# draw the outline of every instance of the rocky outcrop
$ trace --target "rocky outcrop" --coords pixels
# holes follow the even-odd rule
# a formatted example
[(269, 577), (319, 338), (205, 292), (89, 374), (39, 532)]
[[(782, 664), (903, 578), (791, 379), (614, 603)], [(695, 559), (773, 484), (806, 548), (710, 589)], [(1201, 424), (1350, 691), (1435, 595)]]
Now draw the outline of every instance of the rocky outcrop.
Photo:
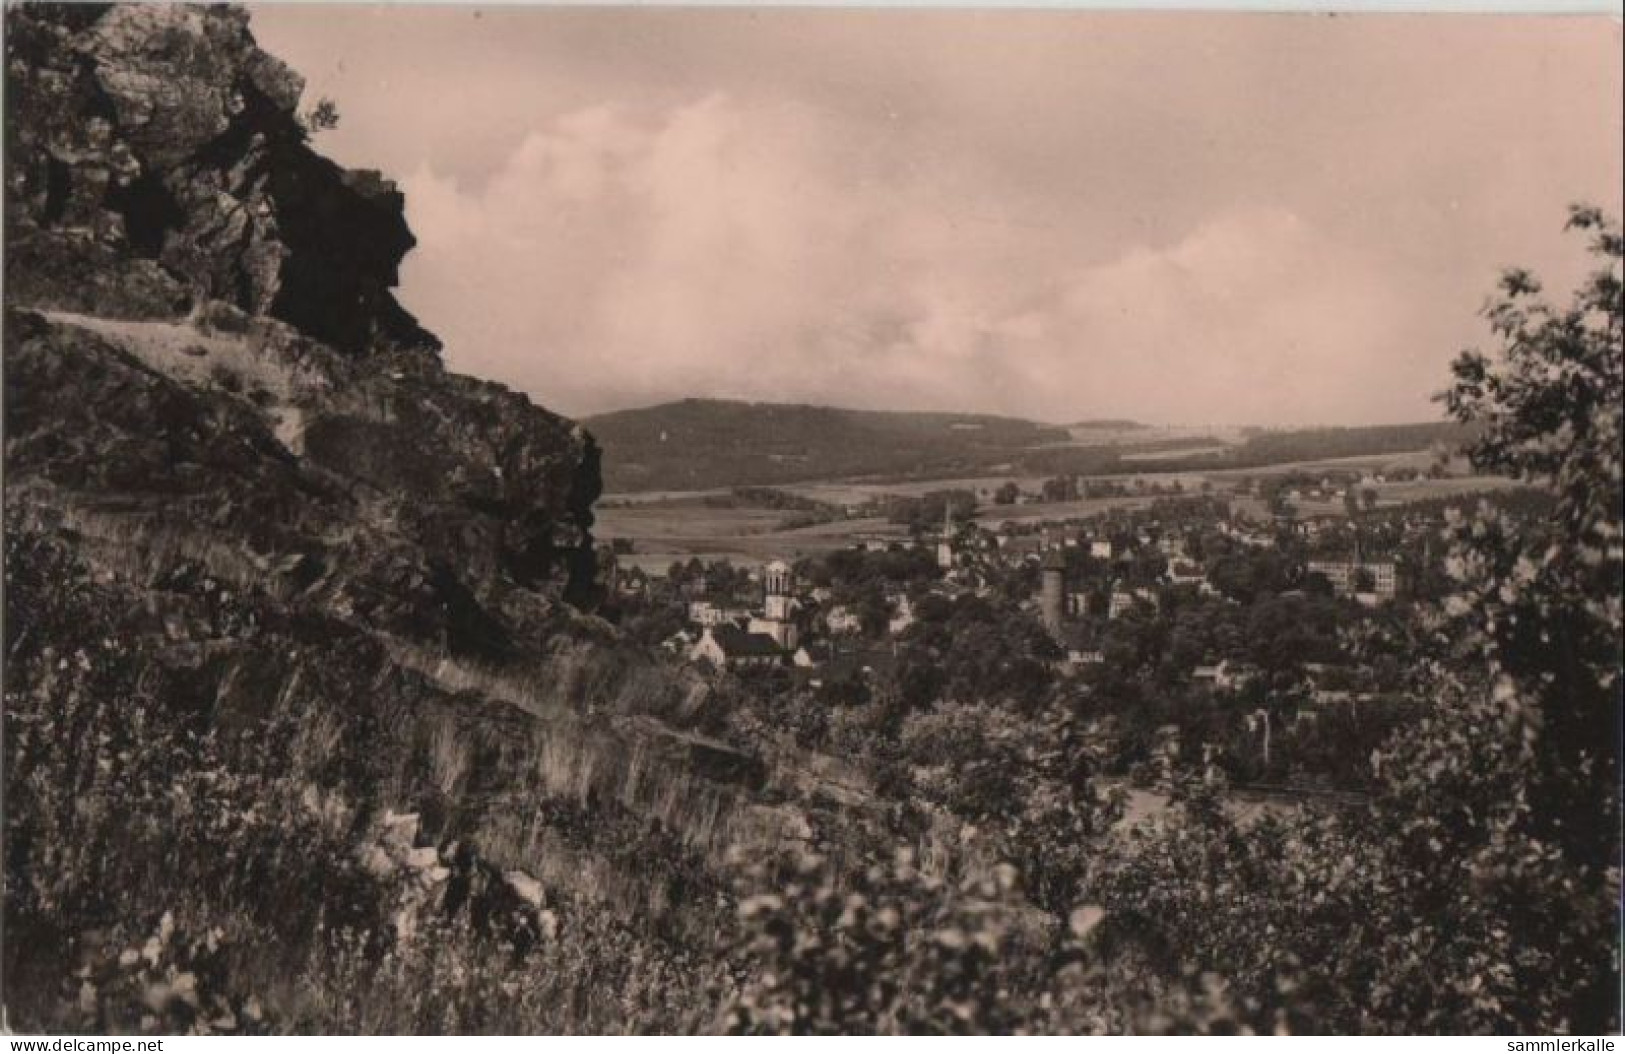
[[(296, 117), (300, 78), (255, 46), (243, 14), (230, 8), (24, 4), (7, 8), (6, 314), (4, 319), (7, 704), (26, 699), (43, 716), (60, 708), (62, 658), (82, 648), (110, 657), (105, 703), (121, 709), (128, 692), (217, 751), (222, 766), (260, 769), (353, 809), (357, 827), (393, 808), (423, 817), (412, 838), (390, 836), (377, 867), (405, 865), (426, 896), (480, 917), (540, 919), (541, 888), (681, 909), (728, 848), (796, 840), (742, 807), (767, 781), (761, 761), (681, 728), (714, 702), (706, 685), (660, 666), (592, 613), (599, 594), (591, 526), (601, 485), (598, 445), (581, 427), (500, 386), (446, 371), (434, 340), (392, 298), (398, 263), (412, 245), (397, 190), (376, 174), (348, 172), (313, 152)], [(650, 876), (649, 860), (682, 862), (681, 875)], [(694, 896), (697, 929), (716, 898)]]
[[(435, 349), (438, 344), (391, 296), (401, 258), (414, 245), (397, 188), (374, 172), (347, 171), (314, 153), (297, 115), (303, 79), (254, 44), (245, 11), (221, 6), (28, 4), (7, 11), (7, 220), (31, 303), (121, 317), (163, 317), (194, 302), (220, 299), (254, 315), (272, 316), (345, 353), (364, 356), (386, 348)], [(69, 270), (53, 277), (49, 259), (64, 252), (99, 260), (98, 273), (118, 269), (130, 278), (101, 289), (80, 287)]]
[(542, 634), (551, 604), (589, 607), (596, 594), (590, 506), (596, 483), (596, 446), (580, 429), (500, 387), (445, 373), (436, 360), (405, 354), (356, 362), (278, 322), (232, 316), (230, 331), (190, 323), (114, 320), (65, 312), (13, 310), (6, 323), (7, 489), (25, 515), (36, 506), (127, 546), (135, 538), (162, 539), (161, 552), (238, 546), (243, 574), (272, 573), (262, 584), (367, 626), (457, 653), (501, 653), (503, 641)]
[(245, 12), (228, 6), (26, 4), (7, 10), (7, 308), (8, 486), (56, 489), (45, 505), (105, 510), (110, 493), (132, 508), (153, 497), (138, 521), (146, 534), (241, 539), (254, 561), (316, 577), (335, 611), (420, 642), (501, 651), (504, 642), (531, 634), (513, 590), (589, 608), (595, 599), (591, 504), (600, 490), (597, 446), (580, 428), (500, 386), (446, 372), (435, 341), (393, 300), (400, 259), (413, 245), (398, 190), (375, 172), (347, 171), (315, 153), (297, 115), (303, 79), (255, 45)]

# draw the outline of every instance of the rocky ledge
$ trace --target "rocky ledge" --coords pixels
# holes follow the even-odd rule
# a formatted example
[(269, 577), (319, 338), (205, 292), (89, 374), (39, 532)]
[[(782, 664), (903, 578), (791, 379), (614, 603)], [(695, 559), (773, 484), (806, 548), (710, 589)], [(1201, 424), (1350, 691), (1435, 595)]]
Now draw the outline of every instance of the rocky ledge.
[(57, 510), (118, 506), (152, 531), (235, 541), (258, 562), (391, 569), (388, 582), (353, 581), (330, 596), (387, 595), (415, 581), (435, 613), (462, 612), (466, 632), (437, 628), (438, 640), (523, 635), (524, 626), (501, 626), (515, 590), (591, 608), (595, 595), (590, 508), (600, 489), (597, 447), (583, 430), (510, 390), (445, 371), (437, 342), (393, 298), (399, 262), (414, 243), (396, 186), (375, 172), (346, 170), (315, 153), (299, 114), (303, 79), (254, 43), (245, 11), (227, 6), (25, 4), (7, 10), (7, 489), (25, 504)]
[[(314, 152), (297, 114), (303, 79), (254, 44), (245, 11), (221, 6), (27, 4), (7, 11), (8, 177), (5, 206), (20, 300), (96, 314), (161, 318), (205, 300), (222, 300), (248, 313), (281, 319), (347, 354), (368, 354), (382, 347), (436, 348), (437, 343), (391, 296), (400, 259), (414, 245), (397, 188), (374, 172), (345, 170)], [(102, 281), (76, 281), (84, 269)]]

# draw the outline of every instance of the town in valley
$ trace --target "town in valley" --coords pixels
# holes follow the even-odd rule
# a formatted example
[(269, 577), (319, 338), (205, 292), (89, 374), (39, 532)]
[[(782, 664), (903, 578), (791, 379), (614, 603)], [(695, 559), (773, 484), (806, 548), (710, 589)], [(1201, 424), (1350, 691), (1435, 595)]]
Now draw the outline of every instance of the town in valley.
[[(793, 699), (797, 722), (783, 731), (803, 748), (849, 750), (831, 737), (846, 712), (894, 696), (924, 699), (944, 690), (944, 670), (973, 655), (976, 679), (958, 691), (1025, 689), (1034, 703), (1056, 685), (1097, 717), (1092, 733), (1116, 782), (1143, 791), (1195, 777), (1239, 795), (1283, 801), (1362, 792), (1376, 747), (1403, 713), (1408, 671), (1404, 631), (1449, 591), (1439, 533), (1450, 517), (1485, 500), (1530, 515), (1541, 507), (1536, 495), (1505, 478), (1475, 474), (1459, 459), (1435, 450), (1227, 472), (910, 484), (743, 486), (692, 494), (610, 495), (601, 502), (599, 565), (608, 590), (603, 613), (674, 664), (743, 686), (746, 696)], [(648, 537), (616, 535), (623, 526)]]
[(4, 7), (4, 209), (0, 1029), (37, 1036), (218, 1035), (723, 1035), (1600, 1035), (1620, 1030), (1624, 262), (1619, 18), (759, 5), (17, 3)]

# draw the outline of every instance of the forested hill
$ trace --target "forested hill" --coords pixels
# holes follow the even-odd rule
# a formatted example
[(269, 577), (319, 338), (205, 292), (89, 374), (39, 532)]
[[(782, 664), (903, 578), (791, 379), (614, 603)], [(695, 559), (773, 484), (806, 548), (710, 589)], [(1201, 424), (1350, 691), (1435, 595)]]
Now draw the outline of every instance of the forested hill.
[(1287, 430), (1261, 430), (1251, 433), (1245, 443), (1231, 451), (1228, 457), (1232, 460), (1249, 464), (1266, 464), (1323, 458), (1346, 457), (1427, 449), (1437, 444), (1456, 449), (1477, 431), (1457, 422), (1433, 422), (1429, 423)]
[(651, 407), (614, 412), (583, 420), (607, 451), (608, 486), (613, 490), (685, 489), (883, 474), (911, 475), (979, 470), (1009, 461), (1032, 448), (1069, 442), (1065, 428), (1014, 418), (972, 414), (864, 411), (817, 406), (700, 399), (689, 399)]
[(687, 400), (609, 413), (583, 420), (604, 449), (604, 480), (609, 491), (685, 490), (837, 479), (929, 480), (971, 476), (1085, 474), (1262, 467), (1300, 461), (1424, 450), (1439, 444), (1456, 448), (1467, 435), (1462, 426), (1449, 422), (1279, 430), (1251, 429), (1224, 439), (1189, 429), (1163, 429), (1127, 421), (1093, 422), (1059, 426), (1017, 418), (972, 414), (866, 411), (817, 406), (704, 399)]

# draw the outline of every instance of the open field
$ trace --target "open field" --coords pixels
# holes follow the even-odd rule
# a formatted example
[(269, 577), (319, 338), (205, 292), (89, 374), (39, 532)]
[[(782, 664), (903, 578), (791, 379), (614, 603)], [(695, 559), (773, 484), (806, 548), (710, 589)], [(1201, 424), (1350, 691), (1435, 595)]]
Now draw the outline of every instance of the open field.
[[(673, 561), (694, 558), (752, 564), (831, 551), (870, 537), (906, 538), (905, 528), (880, 517), (855, 518), (790, 529), (783, 528), (794, 512), (752, 507), (720, 507), (710, 501), (729, 494), (724, 490), (647, 492), (609, 495), (599, 506), (595, 531), (599, 538), (631, 540), (634, 552), (622, 556), (620, 563), (662, 573)], [(1187, 494), (1197, 494), (1206, 482), (1217, 495), (1228, 497), (1243, 514), (1262, 519), (1267, 514), (1259, 499), (1230, 493), (1238, 481), (1295, 473), (1370, 471), (1403, 468), (1425, 470), (1435, 462), (1432, 451), (1416, 451), (1288, 463), (1263, 468), (1160, 472), (1108, 477), (1132, 487), (1137, 480), (1166, 487), (1178, 481)], [(982, 476), (906, 482), (838, 481), (788, 484), (775, 489), (836, 506), (857, 506), (888, 497), (918, 497), (934, 490), (965, 489), (985, 495), (1012, 478), (1029, 493), (1042, 487), (1043, 477)], [(1028, 524), (1084, 518), (1117, 509), (1147, 508), (1158, 497), (1152, 493), (998, 506), (984, 499), (975, 518), (983, 525)], [(1381, 509), (1422, 501), (1491, 492), (1516, 485), (1507, 478), (1469, 475), (1458, 461), (1447, 478), (1371, 484)], [(1346, 514), (1341, 500), (1298, 501), (1299, 516), (1340, 516)]]
[[(1293, 472), (1350, 471), (1407, 468), (1426, 470), (1434, 463), (1434, 454), (1427, 450), (1397, 453), (1365, 455), (1281, 463), (1264, 467), (1158, 470), (1149, 456), (1146, 470), (1130, 474), (1121, 473), (1085, 478), (1116, 481), (1130, 486), (1140, 480), (1165, 486), (1178, 482), (1187, 489), (1198, 489), (1203, 481), (1211, 481), (1217, 487), (1244, 478), (1261, 478)], [(989, 493), (1005, 483), (1013, 481), (1026, 491), (1035, 493), (1050, 476), (1008, 473), (909, 481), (892, 481), (865, 479), (789, 483), (776, 489), (836, 505), (853, 505), (888, 496), (917, 497), (933, 491), (960, 489)], [(616, 501), (645, 499), (648, 494), (617, 494), (610, 497)], [(1154, 454), (1157, 458), (1186, 455), (1189, 450)], [(1451, 470), (1466, 475), (1466, 465), (1456, 464)], [(666, 500), (680, 495), (676, 492), (659, 492)]]
[(1187, 440), (1194, 445), (1208, 445), (1206, 441), (1215, 440), (1221, 445), (1220, 449), (1245, 442), (1247, 430), (1233, 425), (1198, 425), (1194, 426), (1106, 424), (1071, 424), (1066, 428), (1073, 440), (1082, 446), (1164, 444)]
[[(1435, 463), (1436, 455), (1432, 450), (1416, 450), (1408, 452), (1369, 454), (1276, 463), (1264, 467), (1221, 468), (1205, 471), (1201, 474), (1216, 481), (1247, 477), (1259, 478), (1295, 472), (1373, 470), (1408, 468), (1425, 471)], [(1467, 467), (1459, 458), (1450, 465), (1452, 472), (1466, 473)]]
[(977, 509), (976, 520), (984, 526), (995, 527), (1001, 524), (1025, 524), (1084, 518), (1119, 509), (1136, 509), (1148, 507), (1156, 498), (1148, 494), (1098, 498), (1064, 502), (1045, 502), (1008, 506), (986, 505)]
[(1144, 463), (1218, 454), (1223, 453), (1230, 448), (1223, 446), (1207, 445), (1131, 452), (1122, 454), (1121, 459), (1126, 462)]
[(907, 537), (902, 527), (880, 518), (862, 518), (788, 529), (780, 527), (793, 513), (755, 508), (718, 508), (706, 506), (700, 498), (668, 500), (605, 508), (598, 515), (594, 533), (601, 539), (621, 538), (633, 541), (634, 551), (619, 558), (622, 565), (664, 572), (672, 562), (698, 556), (703, 560), (727, 559), (741, 564), (763, 564), (775, 558), (792, 558), (845, 548), (861, 536)]
[[(1377, 508), (1389, 508), (1436, 499), (1489, 493), (1518, 486), (1515, 480), (1499, 476), (1470, 476), (1371, 484), (1371, 489), (1377, 493)], [(1294, 503), (1300, 516), (1342, 515), (1344, 511), (1342, 500), (1314, 501), (1305, 499)]]
[(1370, 426), (1263, 429), (1233, 425), (1148, 425), (1125, 420), (1084, 421), (1066, 425), (980, 414), (859, 410), (825, 406), (685, 398), (676, 402), (610, 412), (583, 420), (604, 451), (603, 477), (611, 492), (702, 490), (742, 485), (817, 486), (836, 481), (883, 485), (931, 483), (949, 478), (1125, 473), (1139, 467), (1204, 471), (1243, 466), (1267, 466), (1287, 460), (1404, 452), (1467, 439), (1460, 425), (1445, 421)]

